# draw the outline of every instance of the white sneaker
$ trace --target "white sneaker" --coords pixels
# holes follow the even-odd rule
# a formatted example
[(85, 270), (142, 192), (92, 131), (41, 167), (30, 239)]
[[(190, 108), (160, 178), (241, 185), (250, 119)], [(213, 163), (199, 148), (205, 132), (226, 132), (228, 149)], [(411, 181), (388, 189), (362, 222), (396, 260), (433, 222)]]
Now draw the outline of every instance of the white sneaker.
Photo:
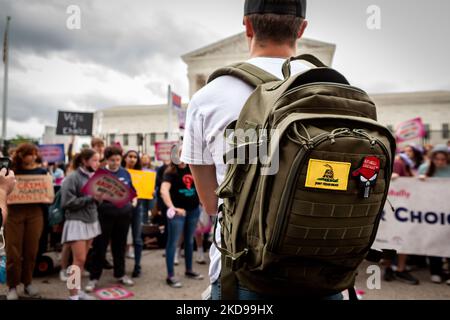
[(446, 282), (446, 284), (450, 286), (450, 280), (449, 278)]
[(37, 288), (31, 284), (24, 288), (24, 293), (29, 296), (32, 297), (37, 297), (39, 296), (39, 292)]
[(6, 295), (7, 300), (17, 300), (19, 299), (16, 288), (10, 288), (7, 293), (7, 297)]
[(133, 247), (129, 247), (131, 248), (127, 251), (126, 258), (133, 259), (135, 258), (134, 249)]
[(174, 265), (179, 265), (179, 256), (177, 253), (174, 258)]
[(431, 275), (431, 278), (430, 278), (433, 283), (442, 283), (442, 277), (439, 275)]
[(67, 269), (61, 269), (59, 275), (60, 280), (63, 282), (67, 282), (68, 278), (67, 271)]
[(206, 264), (205, 256), (204, 256), (203, 252), (197, 252), (197, 256), (196, 261), (198, 264)]
[(79, 300), (97, 300), (94, 296), (90, 295), (85, 292), (81, 290), (79, 290)]
[(116, 279), (122, 284), (128, 286), (132, 286), (134, 285), (134, 281), (126, 275), (121, 278)]
[(85, 287), (85, 291), (90, 293), (94, 291), (98, 283), (98, 280), (89, 280), (88, 284)]

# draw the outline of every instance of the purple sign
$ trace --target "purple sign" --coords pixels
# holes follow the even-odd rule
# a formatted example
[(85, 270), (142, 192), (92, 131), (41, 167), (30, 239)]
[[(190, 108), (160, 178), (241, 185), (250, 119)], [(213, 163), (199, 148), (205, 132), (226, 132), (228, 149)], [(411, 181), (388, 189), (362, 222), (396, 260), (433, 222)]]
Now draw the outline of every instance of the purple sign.
[(44, 161), (50, 163), (58, 163), (65, 162), (65, 157), (64, 144), (47, 144), (45, 145), (39, 145), (39, 148), (41, 156), (43, 160)]

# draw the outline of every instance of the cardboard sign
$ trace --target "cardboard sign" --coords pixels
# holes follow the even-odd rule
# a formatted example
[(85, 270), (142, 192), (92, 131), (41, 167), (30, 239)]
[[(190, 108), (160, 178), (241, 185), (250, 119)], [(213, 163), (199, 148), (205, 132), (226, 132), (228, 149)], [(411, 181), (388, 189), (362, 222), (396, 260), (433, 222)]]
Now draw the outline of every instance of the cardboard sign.
[(137, 194), (138, 199), (153, 199), (153, 195), (155, 187), (156, 176), (156, 172), (152, 171), (135, 170), (127, 169), (131, 176), (133, 185), (135, 187)]
[(396, 134), (397, 142), (401, 143), (402, 142), (412, 140), (418, 138), (422, 138), (426, 135), (426, 131), (424, 126), (420, 117), (398, 124), (396, 128)]
[(17, 182), (13, 191), (8, 197), (7, 202), (9, 204), (23, 204), (40, 203), (49, 204), (53, 203), (54, 197), (53, 178), (49, 175), (16, 175)]
[(67, 135), (88, 136), (92, 136), (93, 120), (93, 113), (85, 113), (67, 112), (59, 111), (58, 114), (57, 130), (56, 135)]
[(448, 190), (450, 190), (450, 178), (430, 178), (425, 181), (414, 178), (403, 177), (391, 181), (388, 197), (394, 208), (394, 213), (388, 204), (384, 207), (384, 212), (373, 247), (380, 249), (395, 249), (398, 253), (429, 256), (450, 257), (450, 248), (449, 244), (450, 234), (450, 199)]
[(103, 199), (110, 202), (119, 208), (122, 208), (134, 198), (137, 196), (134, 190), (133, 190), (107, 171), (103, 169), (98, 169), (94, 175), (86, 184), (81, 190), (83, 194), (94, 196), (99, 194), (103, 194)]
[(47, 144), (45, 145), (39, 145), (39, 150), (43, 160), (49, 163), (56, 163), (65, 162), (65, 157), (64, 144)]
[(173, 145), (175, 145), (179, 142), (173, 141), (171, 142), (155, 142), (155, 151), (156, 159), (160, 161), (169, 160), (171, 159), (171, 152)]
[(116, 300), (128, 298), (134, 296), (134, 294), (120, 286), (115, 287), (99, 289), (95, 291), (95, 295), (101, 300)]

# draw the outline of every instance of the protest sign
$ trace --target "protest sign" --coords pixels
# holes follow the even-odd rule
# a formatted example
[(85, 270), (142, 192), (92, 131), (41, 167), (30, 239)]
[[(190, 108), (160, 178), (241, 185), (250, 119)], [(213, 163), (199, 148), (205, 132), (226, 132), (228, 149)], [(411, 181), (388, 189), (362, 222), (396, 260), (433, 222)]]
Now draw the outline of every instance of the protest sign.
[(426, 131), (421, 118), (417, 118), (407, 121), (401, 123), (396, 126), (396, 134), (397, 142), (400, 143), (402, 142), (424, 137), (426, 133)]
[(43, 161), (50, 163), (54, 163), (65, 162), (65, 157), (64, 144), (47, 144), (45, 145), (39, 145), (39, 150), (40, 154), (42, 157)]
[(171, 159), (171, 155), (172, 147), (177, 144), (179, 143), (175, 141), (171, 141), (173, 142), (155, 142), (155, 151), (156, 159), (160, 161), (169, 160)]
[(16, 175), (17, 182), (13, 191), (8, 197), (7, 202), (9, 204), (23, 204), (40, 203), (49, 204), (53, 203), (54, 197), (53, 178), (49, 175)]
[(93, 113), (89, 113), (69, 112), (59, 111), (58, 113), (57, 130), (56, 135), (67, 135), (88, 136), (92, 136), (93, 120)]
[(417, 178), (396, 178), (391, 183), (388, 197), (394, 208), (395, 212), (386, 204), (375, 242), (374, 247), (380, 249), (395, 249), (398, 253), (429, 256), (450, 257), (450, 248), (449, 244), (450, 234), (450, 198), (448, 194), (450, 187), (450, 178), (432, 178), (422, 181)]
[(100, 168), (89, 180), (86, 184), (81, 190), (84, 194), (94, 196), (99, 194), (103, 194), (103, 199), (110, 202), (119, 208), (123, 207), (134, 198), (136, 197), (135, 191), (130, 188), (106, 170)]
[(137, 194), (138, 199), (153, 199), (153, 195), (155, 187), (156, 176), (156, 172), (152, 171), (133, 170), (127, 169), (131, 176), (133, 185), (135, 187)]

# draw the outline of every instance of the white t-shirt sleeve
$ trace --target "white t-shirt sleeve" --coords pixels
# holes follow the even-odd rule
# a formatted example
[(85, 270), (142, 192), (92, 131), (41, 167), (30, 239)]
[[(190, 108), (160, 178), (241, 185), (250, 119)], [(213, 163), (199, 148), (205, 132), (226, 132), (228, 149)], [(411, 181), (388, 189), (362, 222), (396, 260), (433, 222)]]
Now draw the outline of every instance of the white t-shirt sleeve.
[(183, 142), (181, 161), (188, 164), (199, 165), (213, 165), (214, 161), (206, 141), (206, 137), (204, 123), (205, 118), (196, 104), (194, 99), (191, 101), (187, 110), (186, 121), (186, 125)]

